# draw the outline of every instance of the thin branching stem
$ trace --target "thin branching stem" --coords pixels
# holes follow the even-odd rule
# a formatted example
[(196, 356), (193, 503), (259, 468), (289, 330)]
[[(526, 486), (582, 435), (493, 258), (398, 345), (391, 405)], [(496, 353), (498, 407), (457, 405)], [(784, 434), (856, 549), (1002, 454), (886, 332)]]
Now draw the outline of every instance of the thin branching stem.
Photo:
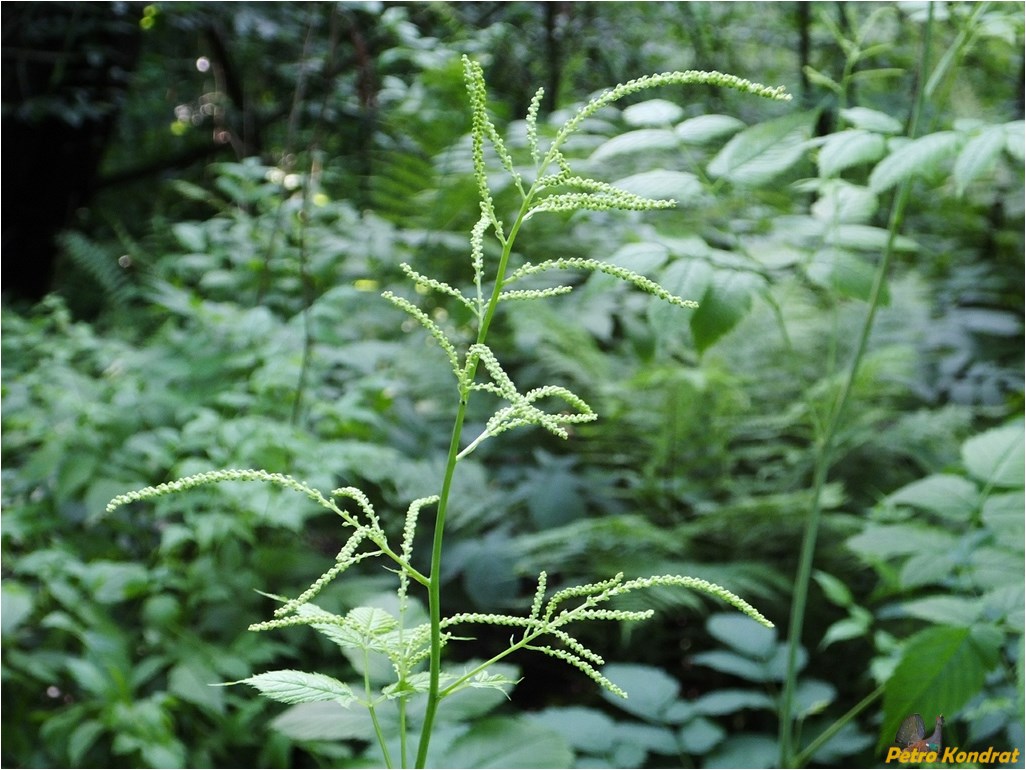
[[(896, 240), (902, 224), (911, 189), (911, 176), (905, 176), (893, 200), (888, 223), (888, 237), (876, 271), (867, 304), (867, 308), (845, 378), (833, 406), (824, 431), (820, 439), (813, 472), (812, 503), (805, 525), (795, 582), (788, 636), (787, 669), (780, 704), (779, 720), (780, 766), (784, 768), (797, 767), (799, 758), (805, 761), (807, 757), (795, 753), (794, 740), (793, 706), (797, 687), (798, 659), (819, 528), (822, 516), (823, 494), (837, 448), (839, 431), (859, 373), (882, 299)], [(920, 84), (909, 123), (908, 136), (914, 139), (925, 98), (924, 89)], [(920, 72), (925, 72), (929, 56), (934, 7), (931, 2), (921, 55)]]

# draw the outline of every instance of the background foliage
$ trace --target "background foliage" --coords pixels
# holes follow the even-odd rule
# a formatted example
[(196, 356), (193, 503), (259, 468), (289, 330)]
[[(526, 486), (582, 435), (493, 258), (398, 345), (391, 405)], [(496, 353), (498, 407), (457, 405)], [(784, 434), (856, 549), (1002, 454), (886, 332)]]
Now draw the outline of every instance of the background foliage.
[[(469, 229), (477, 218), (459, 54), (481, 59), (511, 147), (524, 151), (522, 115), (536, 86), (547, 86), (542, 123), (554, 124), (589, 92), (651, 71), (710, 68), (789, 87), (799, 98), (787, 108), (710, 92), (665, 93), (598, 114), (569, 148), (577, 166), (643, 194), (678, 198), (678, 210), (608, 218), (602, 212), (533, 220), (520, 241), (527, 259), (596, 256), (651, 276), (702, 307), (683, 316), (594, 274), (558, 303), (511, 309), (502, 317), (507, 370), (523, 388), (556, 380), (584, 396), (601, 415), (565, 443), (514, 432), (462, 464), (452, 511), (446, 592), (451, 612), (522, 606), (540, 568), (561, 581), (668, 572), (698, 574), (737, 590), (785, 629), (818, 439), (861, 323), (895, 188), (910, 179), (913, 189), (882, 307), (840, 436), (826, 495), (794, 711), (802, 746), (872, 692), (880, 698), (805, 760), (853, 768), (874, 762), (906, 713), (946, 714), (946, 744), (1023, 746), (1023, 605), (1023, 4), (937, 4), (929, 70), (918, 69), (928, 11), (920, 4), (573, 3), (125, 5), (102, 23), (82, 26), (81, 4), (5, 5), (4, 125), (103, 145), (94, 170), (60, 177), (67, 153), (33, 149), (44, 188), (48, 221), (5, 218), (5, 244), (50, 243), (6, 252), (3, 315), (3, 763), (10, 766), (354, 766), (364, 761), (370, 726), (322, 704), (286, 710), (211, 682), (243, 679), (271, 663), (347, 675), (350, 665), (314, 635), (244, 633), (272, 604), (255, 591), (305, 587), (342, 545), (336, 523), (286, 492), (224, 485), (104, 515), (105, 502), (119, 492), (218, 467), (265, 467), (322, 487), (361, 486), (390, 526), (439, 474), (451, 423), (446, 360), (378, 293), (401, 282), (400, 262), (462, 284)], [(633, 694), (627, 702), (608, 703), (586, 679), (526, 656), (511, 701), (480, 693), (443, 712), (442, 761), (457, 766), (773, 766), (787, 641), (670, 589), (656, 595), (660, 619), (587, 642), (612, 662), (604, 673)], [(321, 600), (337, 612), (375, 600), (389, 578), (369, 570), (349, 576)], [(929, 90), (918, 138), (904, 138), (915, 84)], [(44, 293), (8, 276), (43, 269), (41, 253), (58, 255)], [(431, 316), (458, 335), (467, 319), (442, 303)], [(137, 59), (113, 56), (114, 42), (139, 36)], [(97, 69), (95, 80), (73, 82), (84, 61)]]

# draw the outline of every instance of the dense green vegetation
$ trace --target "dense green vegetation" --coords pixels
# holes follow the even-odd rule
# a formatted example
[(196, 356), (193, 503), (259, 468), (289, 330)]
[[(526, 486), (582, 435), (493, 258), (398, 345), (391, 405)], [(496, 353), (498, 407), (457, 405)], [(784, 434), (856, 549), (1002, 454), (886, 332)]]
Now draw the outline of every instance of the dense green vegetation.
[[(529, 605), (541, 569), (555, 588), (625, 575), (694, 574), (735, 590), (777, 624), (771, 631), (675, 586), (624, 599), (617, 609), (659, 608), (654, 621), (581, 627), (579, 637), (608, 662), (601, 672), (632, 696), (612, 699), (572, 667), (542, 655), (511, 658), (509, 698), (485, 689), (438, 711), (438, 761), (455, 767), (876, 765), (907, 714), (945, 715), (945, 746), (1023, 748), (1023, 4), (566, 3), (130, 5), (90, 26), (58, 2), (4, 10), (5, 48), (42, 50), (56, 38), (102, 68), (127, 23), (142, 39), (121, 96), (63, 81), (56, 69), (36, 94), (4, 88), (5, 124), (86, 126), (116, 114), (91, 204), (60, 224), (54, 277), (41, 301), (6, 280), (3, 313), (3, 761), (6, 766), (353, 766), (380, 763), (369, 721), (332, 703), (276, 706), (238, 688), (209, 687), (275, 667), (320, 671), (346, 681), (359, 667), (308, 629), (247, 633), (277, 605), (260, 591), (295, 596), (326, 570), (347, 538), (334, 517), (291, 491), (232, 482), (104, 512), (117, 493), (221, 468), (267, 468), (325, 490), (353, 485), (366, 491), (389, 533), (401, 532), (408, 502), (430, 493), (443, 471), (453, 417), (451, 369), (435, 343), (381, 292), (410, 293), (400, 264), (463, 287), (478, 208), (461, 53), (484, 64), (495, 120), (519, 168), (531, 163), (525, 116), (537, 85), (547, 88), (538, 123), (544, 141), (596, 90), (652, 72), (712, 68), (792, 90), (794, 103), (768, 103), (719, 90), (666, 88), (606, 107), (564, 149), (574, 169), (647, 196), (676, 198), (676, 210), (539, 215), (522, 231), (513, 259), (596, 258), (649, 277), (701, 307), (675, 309), (602, 273), (567, 272), (575, 292), (543, 302), (506, 303), (492, 332), (504, 368), (522, 390), (556, 381), (582, 396), (600, 416), (562, 441), (539, 430), (510, 431), (462, 461), (453, 486), (442, 588), (447, 612), (506, 612)], [(333, 613), (394, 598), (394, 576), (368, 561), (317, 597)], [(472, 318), (452, 297), (428, 292), (418, 304), (454, 340), (468, 335)], [(481, 627), (459, 655), (483, 658), (505, 645), (509, 629)], [(513, 189), (493, 187), (498, 214), (512, 222), (519, 202)], [(466, 418), (480, 430), (490, 414), (483, 407)]]

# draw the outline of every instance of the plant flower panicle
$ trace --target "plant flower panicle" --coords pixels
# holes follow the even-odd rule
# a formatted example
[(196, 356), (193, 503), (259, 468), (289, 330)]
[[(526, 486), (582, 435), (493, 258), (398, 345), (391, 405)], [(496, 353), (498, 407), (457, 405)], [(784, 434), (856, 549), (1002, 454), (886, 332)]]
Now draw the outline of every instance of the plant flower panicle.
[[(381, 296), (417, 321), (444, 352), (457, 385), (458, 399), (449, 452), (438, 493), (414, 499), (402, 520), (399, 546), (393, 550), (383, 524), (366, 493), (355, 487), (335, 488), (328, 497), (288, 475), (255, 469), (213, 471), (119, 495), (108, 504), (108, 509), (220, 482), (261, 481), (297, 492), (340, 517), (348, 535), (330, 566), (293, 599), (264, 594), (281, 603), (271, 619), (250, 625), (253, 632), (308, 626), (357, 660), (388, 659), (396, 678), (386, 686), (372, 680), (368, 662), (362, 684), (348, 684), (323, 674), (285, 669), (226, 684), (248, 684), (276, 701), (291, 704), (326, 702), (367, 708), (385, 764), (391, 767), (392, 736), (385, 735), (376, 710), (387, 706), (398, 709), (402, 765), (406, 766), (406, 705), (416, 695), (426, 699), (415, 763), (425, 767), (438, 703), (466, 687), (493, 687), (505, 693), (516, 681), (488, 669), (515, 652), (529, 649), (567, 663), (610, 692), (626, 699), (627, 693), (598, 670), (606, 661), (571, 632), (579, 622), (635, 623), (652, 618), (654, 609), (630, 610), (608, 606), (611, 600), (634, 591), (663, 586), (680, 586), (718, 598), (765, 626), (773, 626), (758, 610), (722, 586), (700, 579), (675, 574), (625, 580), (622, 572), (607, 580), (560, 588), (549, 595), (548, 574), (540, 572), (528, 615), (466, 612), (446, 617), (441, 614), (442, 544), (450, 491), (457, 466), (481, 444), (517, 427), (538, 427), (566, 440), (567, 426), (593, 421), (598, 416), (584, 400), (561, 385), (546, 384), (521, 392), (485, 339), (501, 301), (533, 301), (571, 293), (572, 284), (510, 289), (517, 281), (551, 271), (592, 271), (607, 274), (676, 307), (693, 310), (698, 303), (675, 295), (650, 278), (594, 258), (564, 257), (510, 267), (513, 245), (522, 226), (537, 213), (599, 210), (647, 211), (673, 207), (675, 201), (645, 198), (602, 181), (575, 174), (561, 148), (585, 118), (619, 99), (647, 88), (674, 85), (718, 85), (772, 99), (790, 99), (782, 90), (716, 72), (671, 72), (630, 80), (591, 100), (559, 128), (547, 149), (540, 148), (538, 119), (544, 91), (539, 88), (529, 104), (526, 123), (530, 156), (535, 165), (534, 181), (526, 190), (517, 163), (489, 115), (482, 66), (464, 56), (463, 65), (471, 113), (471, 156), (479, 197), (479, 217), (469, 236), (473, 295), (402, 263), (401, 269), (416, 288), (430, 290), (467, 307), (477, 326), (476, 341), (455, 341), (422, 308), (391, 290)], [(355, 607), (342, 617), (323, 610), (311, 603), (328, 585), (358, 563), (380, 557), (397, 577), (397, 615), (378, 607)], [(458, 671), (443, 669), (442, 649), (457, 640), (455, 626), (488, 625), (516, 629), (507, 647), (483, 663), (466, 664)], [(512, 227), (505, 229), (489, 186), (488, 162), (497, 160), (522, 199)], [(479, 435), (467, 443), (462, 435), (468, 400), (476, 393), (500, 401)], [(422, 507), (435, 507), (430, 569), (422, 574), (414, 565), (414, 548)], [(408, 591), (415, 582), (427, 590), (429, 622), (414, 625)], [(486, 265), (486, 237), (491, 233), (501, 254)], [(558, 401), (562, 411), (541, 408)]]

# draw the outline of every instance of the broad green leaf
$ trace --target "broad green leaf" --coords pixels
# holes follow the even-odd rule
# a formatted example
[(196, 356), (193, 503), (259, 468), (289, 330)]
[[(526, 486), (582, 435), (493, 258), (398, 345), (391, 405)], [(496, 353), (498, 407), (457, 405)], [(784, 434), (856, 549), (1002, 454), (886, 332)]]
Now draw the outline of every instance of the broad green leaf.
[(904, 602), (900, 605), (908, 616), (923, 619), (939, 625), (970, 627), (979, 620), (982, 606), (978, 599), (961, 596), (941, 596), (929, 596)]
[(751, 734), (732, 734), (729, 739), (723, 742), (705, 759), (704, 768), (768, 768), (777, 766), (779, 759), (778, 745), (776, 740), (765, 735)]
[(609, 752), (613, 747), (616, 723), (606, 714), (596, 709), (576, 706), (569, 707), (553, 707), (531, 714), (530, 718), (547, 727), (560, 733), (571, 747), (594, 754)]
[(699, 199), (703, 194), (703, 187), (697, 176), (692, 173), (661, 169), (656, 169), (616, 180), (612, 183), (614, 187), (651, 199), (672, 199), (682, 206)]
[(1005, 124), (1006, 134), (1006, 144), (1005, 149), (1010, 155), (1021, 163), (1024, 159), (1024, 145), (1026, 145), (1026, 121), (1019, 120)]
[(726, 731), (717, 723), (703, 717), (698, 717), (680, 728), (677, 734), (678, 741), (682, 750), (687, 753), (695, 755), (705, 755), (714, 747), (721, 742), (726, 735)]
[(591, 161), (604, 161), (617, 156), (633, 153), (650, 151), (658, 149), (672, 149), (678, 147), (679, 139), (673, 131), (666, 129), (648, 129), (639, 129), (618, 135), (606, 141), (594, 150), (590, 157)]
[(882, 748), (892, 742), (901, 721), (911, 713), (921, 713), (929, 723), (938, 714), (954, 714), (981, 690), (986, 673), (996, 664), (1003, 635), (992, 626), (957, 627), (935, 626), (924, 630), (910, 639), (903, 650), (901, 659), (886, 684), (884, 699), (884, 716), (878, 748)]
[(713, 650), (692, 655), (692, 662), (697, 665), (705, 666), (721, 672), (742, 678), (752, 682), (762, 682), (771, 681), (773, 677), (764, 663), (755, 661), (748, 657), (724, 650)]
[(970, 184), (991, 171), (1005, 146), (1007, 135), (1005, 125), (990, 126), (967, 141), (958, 156), (953, 168), (953, 176), (956, 187), (956, 195), (963, 196)]
[(805, 141), (809, 135), (815, 113), (797, 113), (756, 125), (743, 131), (732, 138), (708, 164), (708, 173), (715, 178), (725, 179), (735, 184), (756, 186), (768, 183), (800, 161), (805, 155)]
[(608, 664), (602, 668), (603, 675), (626, 692), (629, 697), (625, 700), (603, 690), (603, 697), (623, 710), (640, 717), (658, 721), (667, 707), (678, 698), (680, 687), (679, 682), (662, 670), (651, 666), (635, 664)]
[(987, 484), (1002, 487), (1022, 487), (1024, 483), (1024, 465), (1026, 461), (1023, 424), (1017, 423), (990, 430), (969, 439), (962, 446), (962, 459), (967, 469), (974, 477)]
[(876, 166), (870, 174), (869, 185), (874, 192), (881, 193), (914, 176), (926, 176), (938, 173), (946, 162), (956, 154), (962, 141), (962, 135), (954, 131), (939, 131), (898, 145), (882, 160)]
[(32, 591), (24, 584), (11, 580), (4, 580), (0, 586), (0, 631), (5, 636), (14, 632), (32, 612), (33, 604)]
[(864, 223), (870, 220), (878, 208), (877, 196), (867, 188), (851, 184), (840, 180), (832, 179), (823, 181), (818, 187), (819, 197), (811, 207), (811, 212), (816, 219), (830, 223)]
[(982, 519), (985, 525), (994, 532), (1001, 542), (1013, 548), (1022, 549), (1026, 532), (1026, 517), (1024, 517), (1024, 494), (1020, 491), (1006, 493), (992, 494), (984, 502), (982, 509)]
[(677, 740), (672, 730), (666, 727), (630, 722), (623, 722), (616, 725), (616, 735), (619, 741), (636, 745), (646, 753), (653, 753), (667, 755), (675, 755), (678, 750)]
[(699, 307), (691, 316), (690, 325), (697, 349), (701, 354), (737, 325), (750, 309), (752, 300), (752, 293), (762, 285), (762, 280), (753, 274), (734, 271), (719, 271), (714, 274), (711, 282), (699, 301)]
[(283, 712), (272, 720), (270, 724), (276, 730), (296, 741), (336, 741), (356, 739), (361, 740), (371, 740), (374, 736), (374, 727), (368, 711), (364, 709), (348, 709), (335, 702), (309, 702), (295, 705)]
[(835, 643), (857, 638), (867, 637), (870, 625), (868, 617), (848, 617), (833, 623), (824, 634), (818, 646), (822, 650)]
[(669, 250), (665, 245), (649, 241), (624, 244), (608, 258), (609, 262), (646, 276), (666, 264), (669, 257)]
[(887, 501), (894, 505), (906, 505), (929, 511), (949, 520), (956, 521), (969, 522), (975, 514), (979, 503), (979, 495), (976, 485), (963, 477), (950, 474), (935, 474), (911, 483), (888, 496)]
[(225, 710), (225, 694), (223, 688), (209, 686), (219, 681), (217, 673), (211, 668), (196, 661), (177, 664), (168, 674), (168, 691), (186, 701), (216, 714), (223, 714)]
[[(856, 254), (840, 249), (831, 248), (818, 250), (806, 270), (809, 279), (819, 285), (836, 291), (843, 296), (865, 301), (869, 300), (876, 275), (875, 267)], [(880, 296), (882, 304), (887, 305), (890, 298), (888, 286), (885, 281)]]
[(958, 555), (950, 550), (943, 552), (924, 552), (912, 554), (902, 567), (898, 577), (899, 584), (906, 589), (911, 589), (932, 584), (942, 584), (950, 577), (957, 564)]
[(815, 570), (812, 575), (813, 578), (820, 587), (827, 599), (832, 603), (840, 607), (846, 608), (851, 606), (854, 602), (854, 597), (849, 587), (842, 581), (838, 578), (822, 570)]
[(951, 534), (924, 525), (910, 524), (898, 524), (894, 525), (869, 525), (860, 533), (846, 540), (846, 546), (867, 560), (887, 559), (896, 556), (924, 552), (938, 553), (952, 548), (958, 538)]
[(694, 704), (699, 713), (711, 716), (719, 716), (736, 712), (745, 709), (764, 709), (772, 711), (776, 708), (775, 702), (766, 694), (757, 690), (742, 690), (720, 689), (702, 696), (696, 700)]
[(85, 756), (100, 736), (106, 730), (106, 726), (100, 722), (90, 719), (78, 725), (70, 735), (67, 742), (67, 751), (72, 767), (82, 767)]
[(850, 129), (829, 135), (821, 146), (817, 155), (817, 163), (820, 177), (834, 177), (847, 168), (865, 163), (875, 162), (883, 156), (886, 150), (886, 143), (884, 137), (877, 133), (859, 129)]
[(508, 717), (491, 717), (473, 723), (469, 731), (455, 740), (443, 757), (432, 757), (434, 766), (473, 768), (559, 768), (570, 767), (573, 761), (573, 753), (560, 735), (533, 720)]
[(903, 130), (903, 126), (899, 121), (885, 113), (863, 107), (855, 107), (840, 110), (839, 114), (841, 118), (856, 128), (864, 129), (883, 134), (900, 134)]
[(795, 719), (803, 719), (821, 712), (835, 700), (837, 692), (833, 686), (820, 680), (810, 679), (804, 679), (798, 684), (793, 705)]
[(624, 109), (622, 114), (625, 122), (633, 126), (662, 126), (670, 124), (680, 119), (684, 112), (683, 108), (677, 104), (663, 99), (651, 99), (628, 106)]
[(246, 679), (223, 685), (247, 684), (259, 690), (262, 694), (276, 701), (289, 704), (294, 704), (324, 701), (333, 701), (345, 706), (355, 701), (356, 697), (349, 686), (327, 675), (291, 670), (277, 670), (253, 676)]
[[(848, 223), (839, 225), (829, 231), (825, 240), (827, 244), (842, 247), (868, 251), (876, 254), (884, 249), (890, 237), (889, 232), (885, 229), (863, 224)], [(913, 252), (918, 251), (918, 246), (914, 240), (905, 236), (897, 236), (892, 243), (894, 251)]]
[(735, 613), (718, 613), (709, 617), (706, 623), (706, 628), (712, 636), (750, 658), (767, 658), (775, 647), (777, 635), (774, 629), (766, 628), (748, 617)]
[(680, 139), (689, 144), (703, 144), (727, 135), (736, 133), (745, 128), (745, 124), (740, 120), (732, 116), (715, 114), (711, 114), (688, 119), (676, 126), (675, 132)]

